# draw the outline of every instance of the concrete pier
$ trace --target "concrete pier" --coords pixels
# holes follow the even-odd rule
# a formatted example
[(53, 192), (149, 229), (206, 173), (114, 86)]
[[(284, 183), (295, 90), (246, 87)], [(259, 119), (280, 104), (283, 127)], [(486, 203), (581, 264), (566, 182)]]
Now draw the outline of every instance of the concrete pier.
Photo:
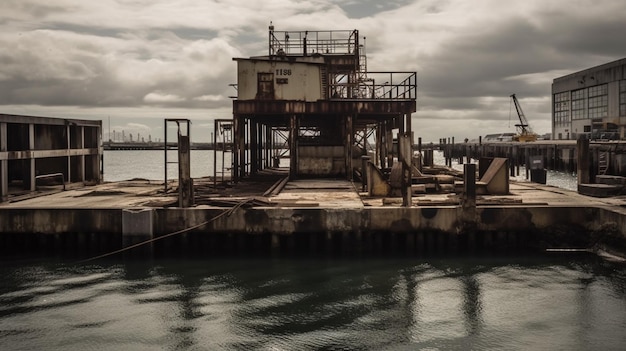
[[(455, 194), (430, 194), (412, 198), (411, 207), (402, 206), (402, 198), (370, 198), (349, 180), (301, 180), (289, 181), (279, 195), (265, 198), (254, 196), (228, 197), (231, 206), (217, 206), (206, 203), (187, 208), (163, 206), (176, 201), (176, 195), (159, 195), (160, 184), (145, 182), (126, 182), (103, 184), (88, 188), (76, 189), (0, 206), (0, 239), (3, 255), (19, 252), (60, 252), (86, 258), (120, 249), (133, 243), (154, 238), (153, 251), (155, 255), (286, 255), (374, 255), (383, 254), (420, 256), (424, 254), (478, 252), (501, 253), (520, 250), (540, 250), (557, 247), (593, 248), (605, 245), (623, 250), (626, 233), (626, 201), (622, 198), (591, 198), (574, 192), (538, 184), (511, 181), (509, 194), (505, 196), (475, 195), (475, 206), (471, 206), (471, 187), (467, 191), (469, 198), (464, 200)], [(468, 217), (468, 207), (474, 212)]]

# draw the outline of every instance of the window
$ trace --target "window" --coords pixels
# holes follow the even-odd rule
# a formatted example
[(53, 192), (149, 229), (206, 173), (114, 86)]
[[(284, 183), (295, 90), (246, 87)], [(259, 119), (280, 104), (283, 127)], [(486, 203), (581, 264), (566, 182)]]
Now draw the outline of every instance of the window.
[(581, 89), (572, 91), (572, 119), (574, 120), (583, 119), (587, 118), (586, 112), (586, 107), (587, 89)]
[(570, 92), (565, 92), (559, 93), (554, 95), (554, 120), (555, 126), (568, 126), (570, 123), (569, 113), (570, 107), (570, 102), (569, 98)]
[(608, 87), (607, 83), (602, 85), (595, 86), (587, 88), (589, 89), (588, 97), (589, 95), (588, 104), (588, 118), (600, 118), (607, 117), (608, 113)]
[(256, 99), (263, 99), (265, 100), (270, 99), (274, 99), (274, 88), (273, 81), (274, 77), (273, 73), (269, 73), (259, 72), (257, 75), (257, 92)]

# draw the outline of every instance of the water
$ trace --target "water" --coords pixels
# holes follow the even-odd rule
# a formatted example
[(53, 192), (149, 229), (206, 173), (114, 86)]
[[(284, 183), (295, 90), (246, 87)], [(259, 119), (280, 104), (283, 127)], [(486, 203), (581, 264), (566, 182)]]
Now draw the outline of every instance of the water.
[(195, 260), (140, 262), (102, 262), (89, 266), (57, 261), (33, 262), (5, 262), (0, 269), (0, 350), (74, 350), (97, 349), (124, 350), (525, 350), (623, 350), (626, 346), (626, 277), (623, 267), (591, 257), (551, 257), (538, 257), (353, 260), (321, 259), (300, 260), (274, 259)]
[[(164, 167), (165, 154), (163, 150), (138, 150), (110, 151), (108, 150), (104, 152), (103, 160), (104, 174), (104, 181), (119, 181), (137, 178), (163, 181), (165, 176)], [(197, 178), (210, 176), (214, 176), (214, 158), (212, 150), (191, 150), (190, 158), (191, 160), (191, 174), (192, 178)], [(178, 166), (174, 163), (167, 164), (168, 174), (168, 179), (178, 179)], [(168, 162), (177, 162), (177, 151), (173, 150), (168, 150)], [(226, 153), (224, 163), (229, 168), (231, 167), (230, 154)], [(220, 172), (222, 168), (222, 156), (218, 153), (217, 167)]]
[[(139, 178), (162, 181), (164, 177), (164, 152), (160, 150), (138, 150), (134, 151), (104, 151), (104, 181), (119, 181), (134, 178)], [(213, 150), (191, 150), (191, 176), (195, 178), (213, 176)], [(570, 190), (577, 190), (577, 180), (575, 174), (553, 171), (549, 170), (547, 176), (547, 185), (550, 185)], [(177, 179), (177, 164), (168, 164), (168, 179)], [(434, 155), (435, 164), (444, 165), (445, 161), (442, 151), (436, 151)], [(525, 168), (521, 166), (519, 176), (511, 178), (517, 181), (527, 181), (525, 177)], [(175, 161), (177, 156), (176, 151), (168, 151), (168, 161)], [(227, 153), (224, 160), (225, 168), (231, 167), (230, 153)], [(222, 169), (222, 161), (221, 154), (218, 154), (218, 171)], [(453, 162), (453, 169), (463, 170), (463, 165)]]
[[(462, 257), (438, 257), (414, 259), (330, 259), (257, 259), (242, 257), (230, 259), (193, 259), (130, 261), (115, 257), (89, 264), (78, 264), (55, 258), (5, 258), (0, 263), (0, 350), (417, 350), (626, 350), (626, 272), (624, 265), (606, 262), (595, 256), (553, 256)], [(158, 151), (105, 151), (105, 180), (122, 180), (136, 177), (159, 180), (163, 178), (163, 153)], [(212, 175), (212, 151), (192, 151), (192, 177)]]

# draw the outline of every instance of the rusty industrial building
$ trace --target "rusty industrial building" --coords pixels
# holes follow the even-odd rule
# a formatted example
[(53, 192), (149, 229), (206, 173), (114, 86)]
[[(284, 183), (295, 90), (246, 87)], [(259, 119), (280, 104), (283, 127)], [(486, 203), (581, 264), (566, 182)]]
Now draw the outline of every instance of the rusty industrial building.
[(394, 131), (412, 141), (411, 114), (416, 111), (416, 72), (380, 71), (368, 71), (365, 45), (357, 30), (311, 31), (276, 31), (269, 25), (268, 55), (246, 58), (234, 58), (237, 64), (237, 95), (233, 103), (233, 115), (232, 126), (226, 121), (218, 121), (220, 130), (232, 130), (233, 180), (253, 175), (262, 170), (288, 164), (290, 178), (335, 177), (351, 179), (361, 168), (361, 157), (369, 153), (374, 164), (381, 168), (389, 168), (394, 159)]

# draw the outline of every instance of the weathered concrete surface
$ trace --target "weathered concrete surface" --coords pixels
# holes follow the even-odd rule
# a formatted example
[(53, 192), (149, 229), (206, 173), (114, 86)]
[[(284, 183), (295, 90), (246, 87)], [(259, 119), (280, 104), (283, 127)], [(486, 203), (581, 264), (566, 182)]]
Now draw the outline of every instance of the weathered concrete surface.
[[(274, 236), (286, 237), (308, 235), (311, 246), (322, 242), (350, 242), (343, 247), (357, 246), (368, 240), (370, 247), (385, 245), (387, 239), (400, 242), (394, 246), (415, 246), (428, 240), (425, 233), (440, 233), (447, 242), (479, 233), (490, 233), (482, 239), (486, 243), (501, 237), (506, 241), (542, 241), (543, 247), (573, 246), (587, 247), (600, 242), (624, 248), (626, 233), (626, 197), (591, 198), (566, 190), (538, 184), (512, 182), (508, 196), (476, 196), (477, 207), (472, 211), (463, 208), (455, 194), (430, 194), (413, 198), (413, 207), (401, 207), (401, 200), (392, 205), (383, 205), (383, 199), (367, 197), (366, 193), (358, 193), (352, 182), (319, 179), (290, 181), (280, 195), (270, 198), (261, 206), (252, 204), (245, 198), (229, 198), (238, 204), (230, 208), (204, 205), (189, 208), (165, 207), (176, 202), (176, 194), (160, 194), (163, 185), (137, 181), (107, 184), (55, 193), (37, 198), (0, 205), (0, 234), (57, 234), (72, 233), (99, 234), (121, 237), (123, 230), (123, 211), (153, 208), (151, 229), (155, 238), (190, 228), (189, 234), (208, 238), (220, 235), (271, 238), (267, 245), (273, 248), (281, 241)], [(379, 240), (378, 244), (371, 244), (372, 240)]]

